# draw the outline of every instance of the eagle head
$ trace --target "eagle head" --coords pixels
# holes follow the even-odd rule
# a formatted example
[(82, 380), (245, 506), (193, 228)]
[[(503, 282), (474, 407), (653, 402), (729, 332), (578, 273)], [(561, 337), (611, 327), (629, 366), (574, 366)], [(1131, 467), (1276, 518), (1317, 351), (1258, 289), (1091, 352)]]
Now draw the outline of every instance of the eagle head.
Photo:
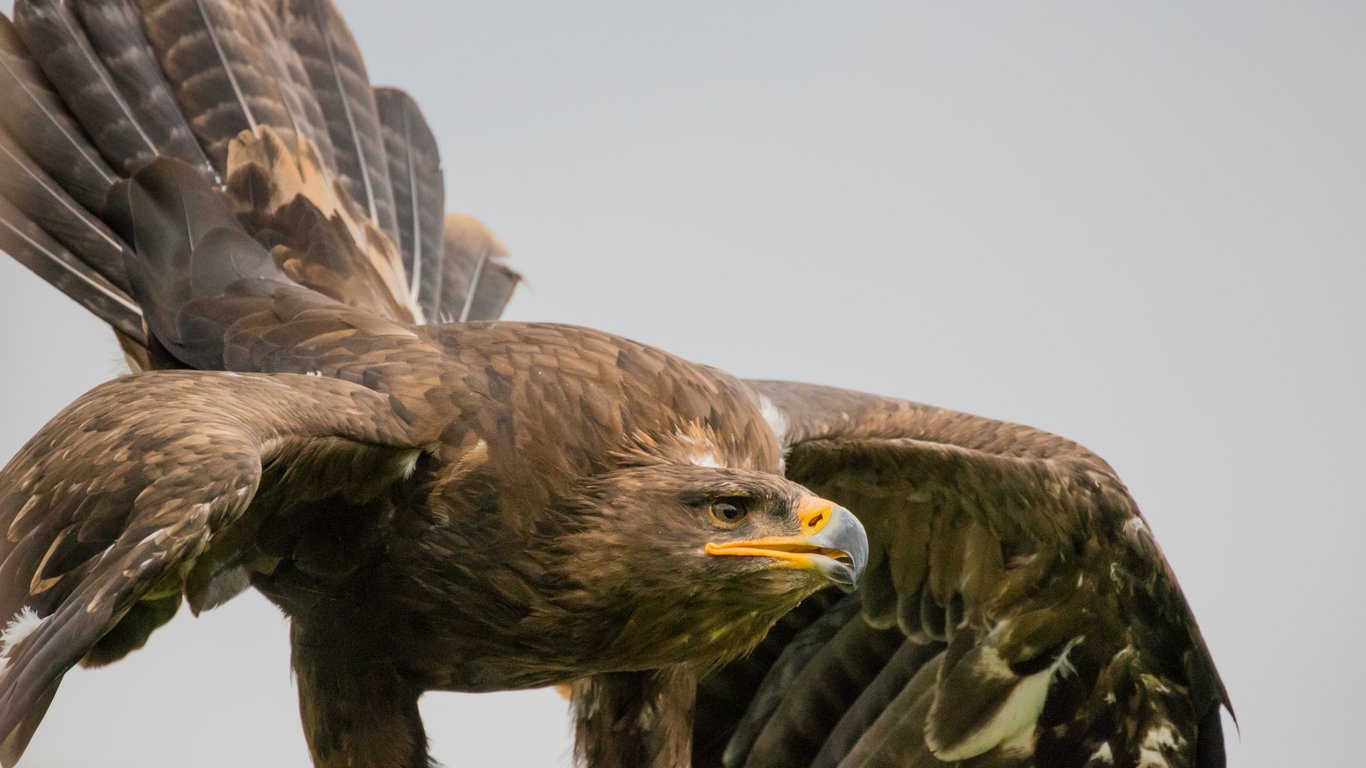
[(603, 600), (602, 604), (573, 606), (584, 614), (607, 618), (617, 626), (605, 650), (605, 663), (645, 669), (685, 661), (718, 664), (750, 649), (782, 615), (812, 593), (829, 585), (852, 591), (867, 561), (868, 543), (862, 524), (847, 510), (776, 474), (748, 469), (662, 462), (619, 468), (596, 477), (576, 504), (577, 532), (563, 540), (563, 579), (577, 587), (563, 593), (580, 600)]

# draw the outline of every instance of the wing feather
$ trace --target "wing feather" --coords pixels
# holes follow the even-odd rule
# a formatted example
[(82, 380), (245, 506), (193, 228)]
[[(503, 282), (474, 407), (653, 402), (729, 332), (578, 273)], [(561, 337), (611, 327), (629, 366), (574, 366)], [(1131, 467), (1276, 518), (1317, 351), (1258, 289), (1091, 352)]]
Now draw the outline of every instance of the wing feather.
[[(766, 410), (782, 417), (788, 476), (852, 509), (866, 525), (872, 554), (858, 594), (863, 610), (853, 624), (889, 628), (908, 648), (860, 679), (880, 691), (863, 705), (829, 699), (849, 679), (847, 667), (806, 672), (783, 682), (783, 710), (808, 713), (767, 743), (778, 764), (801, 765), (817, 754), (820, 765), (1003, 766), (1083, 764), (1104, 744), (1119, 764), (1138, 764), (1146, 740), (1160, 737), (1175, 744), (1163, 750), (1172, 765), (1218, 765), (1221, 757), (1207, 722), (1228, 700), (1190, 611), (1131, 497), (1106, 462), (1073, 442), (1029, 428), (901, 401), (806, 385), (755, 382), (756, 395)], [(771, 692), (755, 696), (743, 722), (775, 712)], [(825, 723), (810, 714), (823, 700), (834, 715), (847, 704), (846, 718)], [(759, 764), (757, 747), (727, 765)], [(731, 742), (740, 755), (751, 730), (743, 726)], [(850, 637), (874, 630), (845, 628)]]
[(107, 226), (68, 195), (65, 190), (29, 157), (21, 146), (10, 137), (5, 129), (0, 126), (0, 196), (72, 252), (80, 254), (83, 271), (95, 273), (125, 293), (129, 287), (123, 254), (125, 246)]
[(827, 640), (805, 666), (799, 676), (784, 687), (780, 704), (759, 735), (745, 764), (749, 768), (792, 766), (810, 760), (821, 748), (834, 726), (845, 714), (906, 639), (897, 629), (878, 630), (861, 621), (850, 620), (842, 623), (835, 634)]
[(304, 145), (311, 145), (328, 177), (336, 177), (337, 171), (334, 151), (327, 127), (327, 122), (299, 54), (285, 37), (279, 23), (279, 16), (267, 0), (247, 0), (246, 9), (254, 24), (255, 39), (281, 96), (281, 105), (289, 119), (291, 127)]
[(752, 698), (743, 718), (734, 728), (734, 733), (723, 755), (725, 766), (747, 765), (767, 728), (782, 706), (787, 690), (797, 681), (823, 648), (857, 612), (858, 604), (856, 599), (845, 599), (821, 615), (798, 633), (785, 645)]
[[(130, 339), (144, 347), (147, 343), (141, 310), (123, 291), (87, 265), (50, 237), (46, 231), (5, 200), (0, 199), (0, 249), (7, 253)], [(0, 174), (7, 169), (0, 162)]]
[[(270, 497), (269, 512), (278, 512), (284, 484), (324, 487), (359, 498), (373, 498), (405, 476), (408, 456), (421, 444), (392, 410), (388, 398), (348, 382), (305, 376), (159, 372), (131, 376), (102, 385), (73, 403), (41, 430), (0, 473), (0, 525), (8, 534), (0, 542), (0, 616), (13, 617), (24, 629), (7, 633), (0, 654), (0, 734), (7, 734), (0, 755), (9, 766), (19, 757), (61, 676), (84, 657), (101, 664), (138, 646), (174, 609), (183, 590), (195, 605), (205, 604), (205, 580), (185, 581), (197, 567), (216, 572), (210, 560), (232, 560), (237, 554), (216, 544), (218, 537), (241, 543), (240, 526), (259, 490)], [(267, 464), (290, 471), (262, 474)]]
[(857, 699), (845, 712), (820, 745), (812, 764), (813, 768), (835, 768), (844, 760), (861, 737), (873, 730), (883, 717), (896, 717), (894, 703), (924, 666), (939, 656), (944, 647), (942, 643), (922, 643), (907, 639), (897, 649), (860, 693)]
[[(11, 139), (0, 150), (0, 165), (13, 172), (0, 191), (23, 216), (8, 233), (12, 241), (33, 222), (59, 243), (58, 250), (21, 243), (25, 263), (62, 282), (64, 291), (80, 290), (82, 274), (94, 273), (129, 295), (171, 340), (209, 337), (168, 319), (186, 312), (183, 304), (156, 305), (151, 296), (186, 299), (188, 285), (209, 275), (233, 273), (254, 249), (235, 233), (215, 237), (216, 248), (196, 248), (175, 260), (145, 256), (110, 234), (132, 231), (123, 205), (105, 206), (121, 175), (133, 177), (159, 157), (183, 161), (201, 177), (197, 185), (227, 191), (226, 204), (241, 225), (225, 226), (258, 240), (276, 262), (276, 279), (305, 286), (346, 305), (404, 323), (434, 318), (473, 320), (498, 318), (520, 277), (505, 265), (505, 248), (487, 229), (467, 217), (442, 218), (443, 182), (435, 140), (412, 99), (393, 89), (372, 90), (351, 33), (328, 0), (19, 0), (17, 33), (8, 20), (0, 22), (0, 122)], [(79, 300), (123, 331), (131, 328), (131, 317), (114, 309), (97, 280)], [(132, 348), (124, 344), (137, 366), (178, 365), (161, 349)], [(221, 339), (199, 353), (182, 348), (175, 358), (217, 361)], [(177, 240), (176, 230), (195, 227), (163, 221), (165, 232), (143, 231), (153, 242)], [(176, 321), (203, 330), (203, 315), (196, 310)], [(133, 291), (129, 271), (142, 273), (143, 291)], [(206, 263), (214, 258), (238, 259), (215, 268)], [(77, 267), (76, 280), (66, 276), (63, 265)]]
[(437, 316), (459, 321), (495, 320), (500, 316), (521, 278), (516, 272), (506, 265), (507, 251), (501, 240), (480, 221), (464, 214), (448, 214), (445, 218), (442, 269), (439, 275), (440, 291), (433, 299), (438, 310)]

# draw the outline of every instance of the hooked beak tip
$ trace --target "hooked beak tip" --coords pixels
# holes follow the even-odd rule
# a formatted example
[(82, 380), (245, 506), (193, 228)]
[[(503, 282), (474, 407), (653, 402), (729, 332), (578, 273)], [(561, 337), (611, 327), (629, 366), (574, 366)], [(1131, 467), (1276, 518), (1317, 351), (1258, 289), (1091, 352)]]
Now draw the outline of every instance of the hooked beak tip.
[(806, 499), (797, 509), (803, 532), (795, 536), (784, 536), (720, 543), (710, 542), (705, 547), (705, 552), (715, 555), (761, 556), (776, 559), (781, 566), (815, 571), (846, 593), (855, 589), (868, 561), (868, 543), (865, 529), (859, 520), (846, 509), (822, 499)]

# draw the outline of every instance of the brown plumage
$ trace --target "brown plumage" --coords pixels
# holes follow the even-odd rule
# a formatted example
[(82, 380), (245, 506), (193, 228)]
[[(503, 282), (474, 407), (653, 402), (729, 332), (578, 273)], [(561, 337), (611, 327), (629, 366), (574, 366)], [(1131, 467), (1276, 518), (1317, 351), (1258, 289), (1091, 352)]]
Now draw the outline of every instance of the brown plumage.
[(567, 325), (494, 323), (517, 282), (501, 242), (473, 218), (444, 214), (437, 147), (416, 105), (399, 90), (373, 91), (346, 27), (326, 0), (118, 0), (112, 3), (19, 2), (15, 28), (0, 24), (1, 123), (0, 246), (115, 327), (137, 373), (98, 387), (57, 416), (0, 472), (0, 616), (13, 617), (0, 648), (0, 758), (17, 761), (68, 668), (113, 662), (139, 646), (185, 602), (200, 612), (252, 585), (289, 615), (305, 731), (317, 766), (426, 766), (417, 698), (425, 690), (478, 691), (572, 683), (580, 756), (591, 765), (1220, 765), (1219, 709), (1228, 701), (1180, 590), (1123, 485), (1104, 461), (1072, 442), (1037, 430), (901, 401), (807, 385), (743, 380), (615, 336)]

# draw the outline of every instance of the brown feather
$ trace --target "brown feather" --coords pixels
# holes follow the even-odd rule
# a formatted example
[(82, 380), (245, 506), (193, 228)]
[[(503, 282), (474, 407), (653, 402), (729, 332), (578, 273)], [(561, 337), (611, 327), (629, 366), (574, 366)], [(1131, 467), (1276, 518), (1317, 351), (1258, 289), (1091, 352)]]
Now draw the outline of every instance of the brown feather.
[(221, 172), (226, 168), (229, 142), (241, 133), (268, 126), (293, 140), (294, 125), (269, 62), (267, 49), (257, 37), (249, 5), (215, 0), (138, 0), (142, 13), (143, 26), (190, 127), (213, 164)]
[(339, 181), (350, 199), (356, 201), (363, 213), (392, 241), (398, 242), (393, 196), (377, 108), (361, 56), (348, 28), (329, 0), (277, 0), (277, 12), (281, 28), (297, 53), (323, 115), (333, 148)]
[(416, 104), (405, 92), (392, 88), (375, 88), (374, 95), (382, 127), (396, 209), (396, 217), (400, 248), (407, 277), (409, 300), (417, 302), (426, 318), (439, 317), (438, 296), (443, 264), (442, 222), (444, 209), (444, 179), (437, 142)]
[(70, 196), (88, 210), (100, 210), (105, 196), (117, 177), (89, 141), (31, 59), (8, 18), (0, 18), (0, 117), (9, 133), (31, 158), (59, 183)]
[[(213, 180), (216, 174), (182, 114), (144, 32), (139, 10), (132, 5), (132, 0), (78, 0), (70, 3), (93, 50), (104, 67), (108, 80), (113, 82), (142, 134), (151, 140), (158, 154), (183, 160), (201, 172), (207, 180)], [(138, 156), (124, 157), (117, 145), (110, 145), (105, 154), (125, 174), (135, 170)]]
[[(937, 765), (935, 756), (976, 765), (1016, 765), (1039, 756), (1040, 764), (1082, 763), (1105, 741), (1115, 755), (1137, 755), (1146, 740), (1173, 741), (1170, 760), (1189, 760), (1208, 714), (1228, 702), (1198, 630), (1132, 500), (1107, 464), (1078, 445), (1036, 430), (926, 406), (806, 385), (759, 382), (754, 385), (784, 428), (790, 476), (857, 511), (867, 522), (874, 552), (883, 550), (882, 565), (875, 554), (861, 588), (871, 620), (885, 615), (889, 590), (897, 595), (901, 628), (912, 640), (951, 639), (934, 684), (915, 678), (925, 689), (895, 727), (877, 721), (845, 760), (890, 759)], [(1120, 721), (1132, 723), (1122, 736), (1113, 732)]]
[(466, 214), (446, 214), (444, 226), (442, 268), (439, 276), (441, 288), (439, 294), (433, 297), (438, 315), (450, 321), (491, 320), (499, 318), (521, 277), (506, 265), (508, 254), (503, 242), (481, 222)]

